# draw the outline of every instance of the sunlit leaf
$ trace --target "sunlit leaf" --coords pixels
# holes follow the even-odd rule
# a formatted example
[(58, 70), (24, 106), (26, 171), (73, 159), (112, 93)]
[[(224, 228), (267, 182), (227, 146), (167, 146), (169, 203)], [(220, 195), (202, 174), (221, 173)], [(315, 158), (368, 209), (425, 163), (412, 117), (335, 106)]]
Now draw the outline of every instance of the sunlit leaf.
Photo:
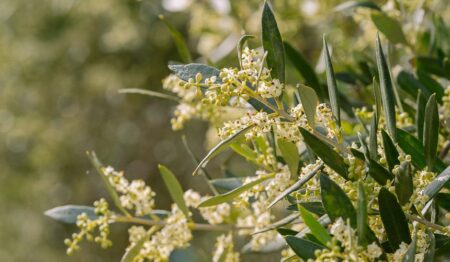
[(414, 191), (413, 184), (413, 179), (411, 171), (409, 165), (410, 164), (406, 162), (401, 164), (398, 170), (398, 174), (395, 177), (395, 191), (400, 204), (405, 205), (409, 200)]
[(268, 179), (272, 178), (272, 176), (265, 176), (243, 185), (235, 189), (224, 194), (219, 195), (209, 198), (204, 201), (200, 203), (198, 207), (203, 207), (214, 206), (223, 203), (228, 202), (232, 200), (244, 192), (265, 181)]
[(331, 59), (328, 48), (328, 46), (324, 35), (323, 40), (324, 55), (326, 70), (327, 82), (329, 98), (331, 106), (332, 111), (337, 120), (338, 125), (340, 126), (340, 122), (341, 120), (340, 115), (339, 98), (336, 81), (332, 64)]
[(450, 179), (450, 166), (449, 166), (441, 173), (423, 190), (423, 194), (427, 195), (431, 200), (444, 186)]
[(298, 87), (300, 99), (307, 119), (309, 124), (313, 129), (315, 125), (315, 122), (316, 108), (319, 102), (319, 100), (315, 91), (311, 88), (307, 86), (303, 85), (299, 85)]
[(311, 231), (312, 235), (313, 234), (325, 247), (330, 240), (331, 242), (331, 237), (325, 228), (318, 222), (317, 221), (311, 213), (302, 206), (298, 204), (298, 209), (300, 214), (303, 219), (303, 221), (308, 227)]
[(179, 209), (183, 212), (186, 217), (189, 217), (189, 211), (183, 197), (183, 192), (184, 192), (178, 180), (174, 174), (168, 169), (164, 166), (162, 165), (158, 165), (158, 168), (160, 173), (167, 188), (172, 199), (177, 205)]
[(283, 158), (288, 166), (291, 174), (291, 177), (297, 177), (298, 168), (300, 159), (297, 147), (294, 143), (282, 139), (278, 139), (277, 141), (278, 147), (280, 150), (283, 157)]
[(215, 156), (221, 152), (234, 142), (235, 140), (239, 138), (243, 135), (250, 129), (254, 126), (249, 126), (239, 131), (227, 138), (223, 140), (209, 151), (207, 155), (201, 160), (199, 164), (193, 172), (193, 175), (196, 175), (200, 169), (205, 167), (210, 160)]
[(379, 31), (383, 33), (389, 41), (395, 44), (399, 43), (407, 45), (407, 41), (400, 24), (397, 20), (391, 17), (390, 17), (383, 13), (376, 12), (371, 14), (371, 18), (373, 22)]
[(75, 224), (77, 220), (77, 218), (80, 214), (85, 213), (88, 217), (89, 219), (93, 220), (97, 218), (99, 218), (98, 217), (95, 211), (95, 208), (89, 206), (71, 205), (64, 205), (66, 206), (61, 206), (53, 208), (49, 210), (45, 211), (45, 215), (55, 220), (65, 223), (71, 224)]
[(380, 7), (374, 3), (369, 1), (347, 1), (338, 5), (334, 8), (334, 11), (339, 12), (345, 11), (350, 9), (359, 8), (366, 8), (378, 11), (382, 11)]
[(367, 245), (366, 232), (368, 227), (367, 218), (367, 201), (363, 183), (360, 181), (358, 184), (358, 191), (357, 212), (357, 228), (358, 240), (359, 244), (366, 248)]
[(141, 89), (137, 88), (128, 88), (126, 89), (122, 89), (118, 90), (119, 93), (132, 94), (139, 94), (148, 96), (153, 97), (160, 98), (164, 99), (178, 102), (179, 100), (179, 98), (174, 96), (150, 90)]
[(386, 61), (378, 34), (377, 33), (376, 44), (376, 57), (378, 69), (382, 99), (383, 108), (388, 132), (395, 141), (396, 137), (396, 123), (395, 102), (395, 98), (393, 88), (389, 71), (388, 66)]

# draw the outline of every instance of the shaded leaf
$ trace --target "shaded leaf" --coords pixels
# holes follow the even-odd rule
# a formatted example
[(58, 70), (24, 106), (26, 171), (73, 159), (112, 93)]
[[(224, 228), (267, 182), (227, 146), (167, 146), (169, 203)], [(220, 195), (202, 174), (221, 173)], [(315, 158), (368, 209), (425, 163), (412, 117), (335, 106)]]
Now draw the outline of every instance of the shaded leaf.
[(404, 213), (401, 207), (397, 201), (396, 197), (385, 188), (381, 188), (378, 196), (378, 200), (381, 218), (391, 247), (393, 250), (397, 250), (402, 242), (404, 242), (408, 244), (411, 243), (411, 237), (407, 221)]
[(398, 172), (399, 172), (395, 177), (395, 191), (400, 204), (405, 205), (409, 200), (414, 191), (412, 174), (408, 163), (406, 162), (400, 165)]
[(389, 41), (395, 44), (399, 43), (407, 45), (407, 41), (400, 24), (397, 20), (391, 17), (390, 17), (383, 13), (372, 13), (371, 18), (373, 22), (379, 31), (382, 32)]
[(313, 68), (304, 57), (301, 53), (297, 52), (288, 42), (284, 42), (285, 51), (288, 59), (291, 61), (294, 66), (304, 79), (307, 86), (309, 86), (314, 89), (318, 96), (320, 97), (321, 101), (324, 101), (327, 97), (325, 90), (323, 90), (316, 73)]
[(311, 88), (307, 86), (303, 85), (299, 85), (298, 87), (300, 99), (309, 125), (314, 129), (315, 123), (316, 108), (319, 102), (319, 100), (315, 91)]
[(286, 228), (280, 227), (276, 229), (278, 230), (277, 231), (280, 235), (285, 236), (295, 236), (298, 232), (289, 228)]
[(436, 94), (436, 98), (438, 102), (441, 102), (445, 92), (444, 89), (440, 83), (435, 80), (429, 75), (425, 72), (418, 69), (417, 73), (419, 80), (430, 92), (430, 94), (434, 93)]
[(305, 129), (300, 126), (300, 131), (304, 139), (304, 142), (310, 147), (313, 152), (323, 160), (323, 162), (335, 171), (340, 175), (346, 179), (348, 179), (348, 167), (344, 160), (340, 154), (333, 150), (331, 146), (314, 135)]
[(170, 23), (164, 19), (164, 16), (160, 15), (159, 17), (161, 21), (165, 24), (169, 31), (173, 39), (177, 49), (179, 55), (183, 63), (190, 63), (192, 60), (189, 49), (181, 33)]
[(315, 256), (314, 252), (317, 250), (323, 249), (324, 247), (317, 244), (311, 241), (303, 239), (293, 236), (287, 236), (286, 239), (287, 244), (291, 247), (295, 254), (301, 258), (306, 260), (315, 258)]
[(214, 187), (229, 191), (239, 187), (242, 186), (243, 182), (242, 182), (244, 178), (240, 177), (235, 177), (231, 178), (222, 178), (210, 180), (210, 182)]
[(358, 184), (358, 191), (357, 212), (357, 227), (358, 241), (361, 246), (366, 247), (368, 243), (366, 237), (368, 225), (367, 222), (367, 201), (363, 183), (360, 181)]
[(320, 178), (321, 196), (323, 205), (332, 222), (341, 217), (345, 220), (350, 219), (350, 223), (354, 229), (356, 226), (356, 211), (353, 206), (351, 201), (342, 189), (333, 181), (326, 175), (322, 173), (320, 174)]
[(450, 70), (448, 70), (445, 66), (445, 62), (442, 60), (435, 58), (431, 57), (419, 56), (421, 57), (416, 57), (414, 61), (416, 64), (416, 70), (421, 71), (436, 75), (437, 76), (444, 77), (448, 79), (450, 79)]
[(388, 132), (395, 141), (396, 135), (396, 124), (395, 101), (395, 96), (393, 91), (393, 87), (387, 63), (383, 51), (379, 37), (377, 33), (376, 46), (376, 57), (378, 69), (380, 84), (380, 88), (382, 97), (382, 101), (386, 123)]
[(183, 197), (183, 190), (179, 182), (174, 174), (168, 169), (164, 166), (162, 165), (158, 165), (158, 168), (160, 173), (167, 188), (172, 199), (187, 218), (189, 217), (189, 212), (188, 207), (187, 207)]
[(190, 63), (192, 64), (181, 65), (183, 64), (176, 64), (170, 65), (168, 66), (170, 70), (174, 73), (182, 80), (188, 82), (190, 78), (195, 80), (195, 78), (198, 72), (202, 75), (202, 80), (199, 82), (203, 83), (208, 78), (215, 77), (218, 79), (215, 81), (220, 81), (220, 76), (219, 78), (220, 71), (217, 69), (213, 67), (207, 65), (195, 63)]
[(411, 96), (413, 97), (417, 97), (418, 92), (420, 91), (427, 97), (431, 96), (431, 92), (427, 89), (427, 87), (420, 82), (414, 75), (408, 72), (403, 70), (397, 76), (397, 82), (400, 87), (401, 88)]
[(324, 55), (327, 81), (328, 91), (331, 108), (333, 113), (336, 118), (338, 124), (340, 127), (340, 116), (339, 99), (336, 81), (332, 64), (331, 59), (328, 48), (328, 46), (324, 35), (323, 40)]
[(378, 163), (370, 158), (368, 165), (368, 172), (369, 174), (375, 181), (381, 185), (386, 185), (386, 184), (388, 180), (393, 181), (394, 177), (391, 173)]
[(389, 168), (389, 170), (392, 170), (395, 166), (396, 165), (400, 163), (398, 159), (399, 155), (399, 154), (396, 147), (391, 138), (386, 132), (385, 130), (381, 130), (383, 143), (383, 147), (387, 164)]
[(263, 46), (264, 50), (268, 52), (267, 57), (267, 65), (271, 70), (271, 74), (272, 78), (279, 79), (283, 84), (285, 81), (285, 59), (284, 48), (281, 36), (273, 13), (268, 3), (266, 1), (264, 4), (261, 23), (262, 25), (262, 38)]
[(427, 165), (429, 171), (433, 170), (433, 167), (436, 160), (438, 140), (439, 130), (439, 116), (437, 104), (435, 94), (430, 96), (430, 97), (426, 105), (425, 112), (424, 120), (423, 141), (425, 152), (425, 156)]
[(293, 204), (289, 205), (287, 208), (287, 210), (294, 211), (298, 211), (298, 205), (300, 205), (310, 212), (320, 216), (324, 215), (326, 213), (323, 207), (322, 202), (317, 202), (319, 201), (315, 202), (300, 202)]
[(378, 160), (377, 149), (377, 138), (378, 126), (377, 113), (375, 112), (372, 117), (371, 122), (369, 137), (369, 154), (370, 158), (376, 161)]
[(402, 262), (414, 262), (415, 260), (416, 249), (417, 235), (414, 235), (414, 237), (407, 250), (402, 260)]
[(196, 175), (200, 169), (204, 168), (212, 158), (221, 152), (234, 142), (235, 140), (239, 138), (243, 135), (250, 129), (254, 126), (249, 126), (239, 131), (227, 138), (223, 140), (209, 151), (207, 155), (201, 160), (199, 164), (193, 172), (193, 175)]
[(89, 206), (73, 205), (64, 205), (66, 206), (61, 206), (53, 208), (44, 212), (45, 215), (53, 219), (64, 223), (71, 224), (75, 224), (77, 220), (78, 215), (85, 213), (88, 217), (89, 219), (93, 220), (97, 218), (99, 218), (98, 217), (95, 211), (95, 208)]

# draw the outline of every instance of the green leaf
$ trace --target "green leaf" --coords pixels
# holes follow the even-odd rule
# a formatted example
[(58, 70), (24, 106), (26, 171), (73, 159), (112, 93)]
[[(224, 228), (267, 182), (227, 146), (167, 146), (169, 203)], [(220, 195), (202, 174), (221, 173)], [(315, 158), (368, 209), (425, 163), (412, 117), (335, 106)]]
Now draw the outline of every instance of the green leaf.
[(304, 176), (294, 184), (280, 194), (270, 203), (268, 208), (270, 208), (279, 201), (286, 196), (298, 189), (306, 183), (315, 176), (322, 167), (323, 167), (323, 163), (322, 163), (316, 167), (310, 172)]
[(171, 35), (173, 39), (176, 46), (178, 52), (183, 63), (189, 63), (192, 61), (189, 49), (182, 35), (172, 24), (165, 20), (163, 15), (160, 15), (159, 17), (161, 21), (165, 24)]
[(420, 82), (430, 91), (430, 94), (434, 93), (436, 94), (436, 98), (438, 102), (441, 102), (443, 97), (445, 93), (445, 91), (441, 84), (434, 79), (428, 74), (425, 72), (421, 70), (417, 70), (417, 74)]
[(242, 177), (233, 177), (231, 178), (222, 178), (210, 180), (210, 183), (215, 186), (214, 187), (229, 191), (239, 187), (242, 186), (243, 182), (242, 182), (244, 178)]
[(332, 64), (331, 59), (328, 48), (328, 46), (324, 35), (323, 40), (324, 56), (325, 62), (327, 81), (328, 91), (331, 107), (333, 113), (336, 118), (338, 124), (340, 127), (340, 122), (341, 120), (340, 115), (339, 98), (336, 81)]
[(150, 237), (153, 233), (153, 229), (149, 229), (144, 236), (139, 239), (133, 246), (126, 251), (121, 259), (121, 262), (133, 262), (135, 257), (138, 256), (144, 244)]
[(439, 130), (439, 115), (436, 100), (435, 94), (430, 96), (430, 97), (426, 105), (425, 112), (424, 120), (423, 141), (424, 145), (426, 162), (429, 170), (433, 170), (433, 167), (436, 160)]
[(397, 76), (397, 82), (400, 87), (401, 88), (411, 96), (413, 97), (417, 97), (418, 92), (421, 91), (428, 98), (431, 94), (427, 87), (420, 82), (414, 75), (406, 71), (401, 71)]
[(366, 238), (368, 225), (367, 222), (368, 217), (367, 212), (367, 201), (363, 183), (359, 180), (358, 187), (358, 192), (357, 213), (357, 228), (358, 240), (359, 244), (365, 247), (367, 246), (368, 242)]
[[(397, 136), (399, 146), (406, 154), (411, 155), (413, 165), (419, 169), (424, 169), (426, 166), (425, 158), (424, 147), (420, 141), (415, 137), (407, 132), (401, 129), (397, 129), (398, 137)], [(447, 166), (438, 158), (434, 167), (434, 171), (438, 172), (442, 172)]]
[(313, 152), (323, 160), (323, 162), (335, 171), (344, 178), (348, 180), (348, 167), (344, 160), (340, 154), (333, 150), (331, 146), (314, 135), (305, 129), (300, 126), (300, 131), (304, 139), (304, 142), (311, 148)]
[(280, 150), (284, 160), (285, 160), (287, 165), (288, 165), (291, 175), (291, 177), (297, 177), (298, 167), (300, 158), (298, 152), (297, 146), (293, 143), (282, 139), (278, 139), (277, 141), (278, 147)]
[(323, 205), (332, 222), (341, 217), (345, 220), (350, 219), (350, 223), (353, 228), (357, 227), (356, 226), (356, 211), (353, 206), (351, 201), (342, 189), (333, 181), (326, 175), (322, 173), (320, 174), (320, 178), (321, 196)]
[(264, 4), (261, 23), (262, 23), (262, 38), (263, 46), (264, 50), (268, 52), (267, 59), (267, 65), (271, 70), (271, 74), (272, 78), (279, 79), (283, 84), (285, 81), (285, 59), (284, 48), (281, 36), (273, 13), (268, 3), (266, 1)]
[(302, 54), (298, 52), (288, 43), (284, 41), (284, 46), (287, 57), (304, 79), (306, 85), (312, 87), (319, 96), (323, 102), (327, 97), (326, 92), (321, 86), (318, 78), (316, 73), (313, 68), (308, 62)]
[(234, 142), (235, 140), (239, 138), (243, 135), (250, 129), (254, 126), (249, 126), (239, 131), (227, 138), (223, 140), (209, 151), (207, 155), (201, 160), (199, 164), (193, 172), (193, 175), (196, 175), (200, 169), (205, 168), (205, 167), (210, 160), (215, 156), (221, 152)]
[(379, 76), (383, 108), (388, 132), (395, 141), (396, 137), (396, 124), (395, 101), (395, 96), (393, 91), (393, 87), (387, 63), (383, 51), (379, 37), (377, 33), (376, 44), (376, 54)]
[(218, 195), (205, 200), (205, 201), (201, 202), (198, 207), (204, 207), (213, 206), (230, 201), (244, 192), (265, 181), (274, 177), (268, 175), (255, 180), (235, 189), (224, 194)]
[(413, 180), (412, 174), (408, 163), (406, 162), (401, 164), (399, 168), (399, 172), (395, 177), (395, 191), (400, 204), (405, 205), (409, 200), (414, 191)]
[(443, 77), (450, 79), (450, 74), (449, 70), (445, 67), (445, 62), (442, 60), (436, 58), (430, 57), (426, 57), (420, 56), (422, 57), (416, 57), (414, 61), (416, 65), (416, 70), (421, 71), (436, 75), (436, 76)]
[(375, 111), (371, 120), (371, 123), (369, 137), (369, 154), (370, 158), (376, 161), (377, 159), (378, 161), (377, 148), (377, 139), (378, 125), (377, 114)]
[(380, 212), (380, 214), (390, 245), (393, 250), (397, 250), (402, 242), (404, 242), (408, 244), (411, 243), (411, 237), (407, 221), (404, 213), (395, 196), (385, 188), (381, 188), (378, 196), (378, 200)]
[(118, 91), (119, 93), (132, 94), (137, 94), (146, 95), (152, 97), (160, 98), (173, 101), (179, 102), (180, 99), (178, 97), (150, 90), (141, 89), (137, 88), (129, 88), (125, 89), (119, 89)]
[(256, 161), (258, 154), (254, 151), (247, 145), (242, 143), (234, 143), (229, 146), (234, 150), (234, 151), (245, 158), (246, 160), (251, 161)]
[(311, 232), (324, 246), (328, 245), (326, 244), (331, 241), (331, 237), (327, 231), (314, 217), (311, 213), (302, 206), (298, 204), (298, 209), (300, 214), (303, 219), (303, 221), (308, 227), (311, 231)]
[(252, 35), (248, 35), (244, 34), (246, 35), (242, 35), (238, 42), (237, 49), (238, 53), (238, 57), (240, 64), (241, 68), (243, 67), (242, 64), (242, 60), (241, 62), (242, 56), (242, 51), (245, 44), (248, 40), (255, 38), (256, 37)]
[(449, 166), (441, 173), (423, 190), (423, 194), (427, 195), (430, 199), (434, 198), (434, 197), (443, 187), (450, 179), (450, 166)]
[(125, 215), (129, 215), (129, 213), (121, 204), (118, 194), (114, 188), (113, 188), (108, 179), (105, 175), (103, 166), (99, 159), (97, 157), (94, 151), (90, 152), (86, 152), (92, 164), (95, 168), (97, 172), (100, 176), (110, 197), (112, 198), (113, 202), (118, 209)]
[(395, 166), (396, 165), (400, 163), (398, 159), (399, 155), (399, 154), (396, 147), (388, 133), (384, 130), (381, 130), (382, 135), (383, 147), (385, 155), (386, 160), (389, 170), (392, 170)]
[(80, 214), (85, 213), (88, 217), (89, 219), (93, 220), (97, 218), (99, 218), (98, 217), (95, 211), (95, 208), (89, 206), (73, 205), (64, 205), (66, 206), (61, 206), (53, 208), (44, 212), (45, 215), (57, 221), (69, 224), (75, 224), (77, 220), (77, 218)]
[(375, 100), (375, 110), (377, 117), (377, 125), (381, 114), (382, 104), (382, 99), (381, 90), (379, 85), (374, 76), (373, 78), (373, 89)]
[(285, 236), (294, 236), (299, 233), (298, 232), (294, 230), (287, 228), (280, 227), (275, 229), (277, 230), (277, 231), (280, 235)]
[(305, 260), (312, 259), (316, 258), (315, 257), (315, 251), (323, 249), (324, 247), (317, 244), (311, 241), (303, 239), (293, 236), (287, 236), (286, 239), (287, 244), (289, 245), (296, 255)]
[(408, 45), (407, 41), (400, 24), (398, 21), (382, 13), (372, 13), (371, 18), (373, 22), (379, 31), (383, 33), (388, 40), (394, 44), (400, 43), (403, 44)]
[(217, 77), (216, 81), (220, 81), (220, 76), (219, 78), (220, 71), (217, 69), (213, 67), (201, 64), (196, 63), (193, 63), (184, 65), (180, 64), (176, 64), (170, 65), (168, 66), (170, 70), (174, 73), (182, 80), (188, 82), (190, 78), (195, 80), (195, 78), (198, 72), (202, 75), (202, 80), (199, 82), (204, 83), (205, 79), (213, 77)]
[(370, 158), (368, 165), (368, 172), (369, 174), (375, 181), (381, 185), (386, 185), (386, 184), (388, 180), (393, 181), (394, 177), (391, 173), (382, 166), (375, 161), (371, 159)]
[(340, 12), (345, 11), (350, 9), (359, 8), (366, 8), (382, 12), (381, 8), (377, 5), (376, 4), (369, 1), (347, 1), (345, 2), (340, 4), (335, 7), (334, 10), (336, 12)]
[(303, 85), (299, 85), (298, 87), (300, 99), (301, 102), (307, 119), (309, 124), (313, 129), (315, 125), (315, 122), (316, 108), (319, 102), (319, 100), (315, 91), (311, 88), (307, 86)]
[(409, 246), (407, 251), (404, 256), (402, 260), (402, 262), (414, 262), (415, 260), (416, 249), (417, 235), (415, 234), (413, 239)]
[(324, 215), (326, 213), (323, 207), (322, 202), (316, 201), (312, 201), (314, 202), (298, 202), (294, 204), (289, 205), (287, 208), (287, 210), (294, 211), (298, 211), (298, 205), (300, 205), (310, 212), (320, 216)]
[(187, 219), (188, 217), (189, 219), (189, 212), (188, 207), (187, 207), (183, 197), (183, 190), (179, 182), (174, 174), (168, 169), (164, 166), (162, 165), (158, 165), (158, 168), (160, 173), (167, 188), (172, 199), (177, 205), (179, 209), (183, 212)]

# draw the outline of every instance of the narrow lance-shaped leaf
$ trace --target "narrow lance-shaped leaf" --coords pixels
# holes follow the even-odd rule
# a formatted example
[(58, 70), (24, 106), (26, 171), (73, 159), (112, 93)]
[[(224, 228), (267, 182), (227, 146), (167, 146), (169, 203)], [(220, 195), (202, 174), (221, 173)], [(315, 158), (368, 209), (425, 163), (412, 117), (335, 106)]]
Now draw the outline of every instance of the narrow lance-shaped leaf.
[(338, 125), (340, 126), (340, 120), (341, 122), (340, 113), (339, 102), (339, 98), (336, 81), (332, 64), (331, 59), (328, 48), (328, 46), (324, 35), (323, 40), (324, 56), (327, 80), (328, 92), (332, 111), (337, 120)]
[(369, 154), (370, 158), (376, 161), (378, 160), (377, 149), (377, 137), (378, 127), (377, 112), (374, 112), (371, 122), (369, 137)]
[(173, 173), (163, 165), (159, 165), (158, 168), (160, 173), (167, 188), (172, 199), (187, 218), (189, 218), (189, 211), (183, 197), (183, 190), (179, 182)]
[(262, 36), (263, 46), (264, 50), (268, 52), (267, 59), (267, 64), (271, 70), (271, 74), (272, 78), (279, 79), (283, 84), (285, 81), (285, 59), (284, 48), (281, 36), (273, 13), (268, 3), (266, 1), (264, 4), (261, 23), (262, 23)]
[(313, 152), (323, 160), (323, 162), (335, 171), (340, 175), (346, 179), (348, 179), (348, 167), (341, 155), (335, 151), (332, 147), (305, 129), (300, 127), (300, 132), (303, 137), (306, 144), (311, 148)]
[(371, 177), (374, 178), (375, 181), (381, 185), (386, 185), (386, 184), (388, 180), (392, 181), (394, 177), (392, 174), (381, 165), (377, 162), (371, 159), (370, 158), (368, 165), (368, 172)]
[(93, 220), (97, 218), (98, 216), (96, 215), (95, 208), (89, 206), (71, 205), (64, 205), (66, 206), (61, 206), (45, 211), (45, 215), (53, 219), (64, 223), (71, 224), (75, 224), (79, 215), (85, 213), (88, 217), (89, 219)]
[(390, 245), (393, 250), (397, 250), (402, 242), (404, 242), (408, 244), (411, 243), (411, 237), (407, 221), (404, 213), (400, 205), (397, 201), (396, 197), (385, 188), (381, 188), (378, 198), (381, 219), (385, 229)]
[(307, 119), (309, 124), (313, 129), (315, 125), (315, 120), (316, 108), (319, 102), (319, 100), (315, 91), (311, 88), (307, 86), (303, 85), (299, 85), (298, 87), (300, 99), (301, 102)]
[(314, 217), (311, 213), (302, 206), (298, 204), (298, 209), (300, 214), (303, 219), (303, 221), (308, 227), (311, 231), (311, 232), (320, 242), (321, 243), (326, 246), (329, 241), (331, 241), (331, 237), (327, 231)]
[(169, 31), (173, 39), (176, 46), (178, 52), (183, 63), (190, 63), (192, 59), (191, 58), (190, 52), (188, 47), (182, 35), (172, 24), (165, 20), (164, 16), (160, 15), (159, 17), (161, 21), (165, 24)]
[(128, 249), (127, 250), (121, 259), (121, 262), (131, 262), (135, 261), (136, 256), (138, 256), (144, 244), (154, 233), (158, 228), (156, 227), (152, 227), (146, 232), (144, 236), (143, 236)]
[(361, 180), (358, 184), (358, 192), (357, 213), (357, 225), (358, 241), (361, 246), (366, 247), (368, 243), (366, 237), (368, 225), (367, 222), (367, 201), (363, 183)]
[(270, 208), (279, 201), (291, 193), (298, 189), (306, 183), (316, 175), (323, 166), (323, 163), (320, 163), (319, 165), (312, 170), (308, 174), (304, 175), (301, 179), (291, 186), (284, 191), (280, 194), (269, 204), (269, 208)]
[(395, 101), (395, 96), (393, 91), (393, 87), (385, 56), (384, 55), (379, 36), (377, 33), (376, 44), (376, 57), (379, 75), (381, 93), (382, 97), (382, 101), (387, 128), (389, 133), (395, 142), (396, 136), (396, 124)]
[(425, 117), (425, 109), (427, 101), (421, 91), (419, 90), (418, 95), (417, 93), (416, 108), (416, 118), (415, 118), (417, 134), (419, 139), (423, 144), (423, 136)]
[(118, 209), (125, 215), (129, 215), (129, 213), (121, 204), (118, 194), (109, 181), (108, 177), (105, 174), (103, 165), (97, 157), (95, 153), (96, 152), (87, 152), (87, 154), (91, 161), (97, 172), (100, 176), (110, 197), (112, 198), (113, 202)]
[(246, 132), (254, 126), (249, 126), (239, 131), (222, 141), (209, 151), (207, 155), (201, 160), (199, 164), (196, 168), (193, 173), (193, 175), (196, 175), (201, 168), (204, 168), (211, 159), (225, 149), (230, 145), (237, 139)]
[(400, 163), (398, 159), (399, 155), (399, 154), (396, 147), (391, 138), (386, 132), (385, 130), (381, 130), (382, 136), (383, 145), (386, 161), (390, 170), (392, 170), (395, 166), (396, 165)]
[(448, 166), (445, 170), (436, 177), (423, 191), (423, 194), (427, 195), (430, 199), (434, 198), (434, 197), (444, 186), (450, 179), (450, 166)]
[(304, 57), (301, 53), (297, 52), (288, 42), (284, 42), (285, 51), (288, 59), (294, 66), (304, 79), (307, 86), (309, 86), (313, 88), (322, 101), (324, 101), (328, 98), (326, 92), (320, 84), (319, 80), (316, 73), (313, 68)]
[(248, 183), (241, 186), (235, 189), (224, 194), (218, 195), (205, 200), (198, 205), (198, 207), (204, 207), (213, 206), (230, 201), (244, 192), (265, 181), (271, 178), (273, 178), (273, 174), (271, 175), (267, 175)]
[(347, 1), (345, 2), (340, 4), (335, 7), (334, 10), (336, 12), (340, 12), (345, 11), (350, 9), (359, 8), (366, 8), (382, 12), (382, 10), (379, 6), (372, 2), (368, 1)]
[(176, 74), (180, 79), (187, 82), (191, 79), (195, 79), (196, 76), (199, 72), (202, 76), (202, 80), (199, 82), (203, 83), (208, 78), (215, 77), (218, 79), (215, 81), (220, 81), (220, 80), (219, 76), (220, 72), (219, 70), (213, 67), (207, 65), (195, 63), (190, 64), (183, 65), (179, 64), (173, 64), (168, 66), (170, 70)]
[(149, 90), (142, 89), (136, 88), (128, 88), (126, 89), (122, 89), (118, 90), (119, 93), (130, 94), (139, 94), (148, 96), (153, 97), (160, 98), (164, 99), (178, 102), (180, 100), (179, 98), (175, 96)]
[(435, 94), (430, 96), (430, 97), (426, 105), (425, 114), (425, 118), (423, 134), (423, 143), (424, 145), (426, 162), (429, 170), (433, 170), (433, 167), (436, 160), (439, 130), (439, 115), (436, 100)]
[(376, 120), (378, 121), (380, 117), (382, 106), (382, 97), (380, 87), (375, 77), (373, 77), (373, 85), (375, 101), (375, 111), (377, 115), (377, 116)]
[(413, 239), (408, 248), (403, 258), (402, 262), (413, 262), (415, 261), (416, 249), (417, 235), (415, 234)]
[(305, 260), (312, 259), (316, 258), (315, 257), (315, 251), (318, 250), (325, 248), (311, 241), (303, 239), (293, 236), (287, 236), (286, 239), (287, 244), (289, 245), (296, 255)]
[(300, 158), (298, 152), (297, 146), (293, 143), (282, 139), (278, 139), (277, 141), (278, 147), (280, 150), (283, 157), (283, 158), (288, 166), (291, 174), (291, 177), (297, 177), (298, 167)]
[(329, 217), (333, 221), (341, 217), (345, 220), (349, 219), (352, 227), (355, 228), (356, 226), (356, 211), (353, 206), (351, 201), (342, 189), (333, 181), (326, 175), (322, 173), (320, 174), (320, 178), (321, 196), (323, 205)]
[(238, 42), (237, 49), (238, 53), (238, 57), (240, 64), (241, 68), (243, 67), (242, 64), (242, 51), (245, 44), (248, 40), (255, 38), (255, 36), (251, 35), (242, 35)]

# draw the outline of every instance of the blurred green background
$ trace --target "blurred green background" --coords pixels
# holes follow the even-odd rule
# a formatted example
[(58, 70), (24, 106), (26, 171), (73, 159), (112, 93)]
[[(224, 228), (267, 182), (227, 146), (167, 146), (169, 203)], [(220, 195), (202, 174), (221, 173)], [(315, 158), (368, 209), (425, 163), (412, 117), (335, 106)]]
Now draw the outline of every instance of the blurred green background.
[[(181, 132), (171, 132), (170, 122), (172, 103), (142, 96), (118, 94), (117, 90), (123, 88), (142, 88), (161, 91), (161, 81), (169, 72), (166, 65), (169, 60), (180, 60), (166, 27), (157, 17), (163, 13), (188, 39), (194, 57), (202, 57), (221, 64), (236, 63), (234, 48), (242, 31), (258, 35), (261, 0), (238, 1), (218, 0), (70, 0), (0, 0), (0, 167), (0, 261), (118, 261), (128, 242), (125, 226), (112, 226), (113, 247), (104, 251), (92, 244), (84, 244), (81, 251), (67, 258), (63, 241), (76, 229), (53, 221), (42, 214), (52, 207), (69, 204), (89, 204), (106, 194), (99, 178), (92, 169), (85, 152), (94, 149), (103, 162), (126, 172), (128, 178), (144, 178), (157, 193), (157, 206), (164, 208), (170, 207), (170, 200), (156, 169), (158, 162), (167, 165), (182, 180), (184, 187), (206, 192), (199, 179), (190, 176), (194, 167), (182, 145), (180, 135), (185, 133), (198, 157), (204, 154), (206, 123), (194, 120)], [(301, 50), (310, 61), (317, 61), (321, 50), (321, 35), (327, 32), (336, 48), (347, 48), (354, 45), (362, 49), (371, 44), (375, 31), (362, 30), (348, 15), (333, 15), (331, 8), (341, 1), (290, 0), (273, 1), (284, 37)], [(198, 260), (208, 258), (213, 244), (211, 239), (196, 235), (194, 242)], [(336, 59), (341, 62), (351, 58), (342, 53)], [(221, 175), (213, 172), (214, 178)]]

